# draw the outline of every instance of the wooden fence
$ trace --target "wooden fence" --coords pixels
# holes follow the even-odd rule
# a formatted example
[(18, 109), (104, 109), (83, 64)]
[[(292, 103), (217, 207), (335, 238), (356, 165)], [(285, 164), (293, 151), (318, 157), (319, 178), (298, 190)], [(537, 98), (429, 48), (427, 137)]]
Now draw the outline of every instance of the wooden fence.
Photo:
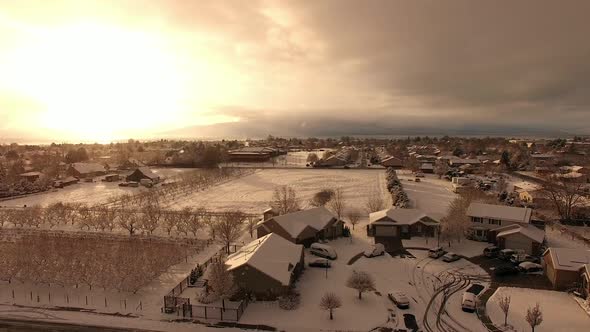
[[(189, 275), (177, 284), (164, 298), (164, 307), (163, 309), (165, 313), (173, 313), (184, 318), (191, 318), (212, 319), (224, 321), (239, 321), (239, 320), (248, 304), (248, 300), (243, 300), (238, 302), (232, 301), (225, 301), (226, 305), (225, 307), (202, 304), (191, 304), (190, 298), (180, 296), (187, 288), (191, 287)], [(213, 262), (222, 258), (226, 251), (226, 247), (223, 248), (201, 265), (203, 272)], [(234, 244), (229, 247), (231, 253), (238, 251), (238, 246)]]

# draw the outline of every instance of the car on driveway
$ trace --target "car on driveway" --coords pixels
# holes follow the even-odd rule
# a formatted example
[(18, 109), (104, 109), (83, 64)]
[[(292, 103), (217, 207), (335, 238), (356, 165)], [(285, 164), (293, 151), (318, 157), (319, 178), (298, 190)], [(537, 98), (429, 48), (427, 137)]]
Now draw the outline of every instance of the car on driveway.
[(425, 177), (424, 173), (420, 172), (417, 172), (415, 175), (416, 178), (423, 178)]
[(453, 262), (459, 260), (461, 257), (458, 255), (454, 253), (450, 252), (447, 252), (442, 258), (443, 261), (448, 262)]
[(476, 299), (475, 294), (474, 294), (470, 292), (464, 292), (462, 297), (461, 306), (463, 311), (472, 312), (476, 311)]
[(411, 314), (405, 314), (403, 315), (404, 319), (404, 323), (407, 329), (414, 332), (419, 331), (419, 329), (415, 316)]
[(519, 273), (519, 269), (513, 266), (499, 266), (501, 267), (497, 267), (494, 271), (494, 276), (499, 277), (509, 276), (512, 275), (516, 275)]
[(329, 268), (331, 267), (331, 263), (328, 259), (320, 258), (309, 262), (308, 265), (308, 266), (312, 267)]
[(310, 247), (310, 253), (317, 256), (334, 260), (337, 258), (337, 254), (335, 250), (330, 246), (325, 244), (319, 243), (315, 242), (317, 243), (313, 243)]
[(510, 260), (513, 264), (517, 265), (523, 262), (541, 263), (540, 262), (540, 258), (526, 254), (521, 254), (515, 253), (517, 254), (513, 254), (510, 258)]
[(518, 269), (522, 272), (528, 274), (541, 274), (543, 273), (543, 269), (542, 265), (536, 263), (530, 262), (523, 262), (518, 265)]
[(383, 244), (378, 243), (373, 245), (363, 253), (364, 256), (368, 258), (380, 256), (385, 254), (385, 249)]
[(401, 309), (405, 309), (409, 308), (410, 303), (408, 298), (405, 293), (397, 291), (398, 292), (393, 292), (388, 294), (389, 299), (399, 308)]
[(483, 251), (483, 255), (490, 258), (497, 257), (500, 251), (500, 248), (496, 246), (489, 246), (491, 247), (486, 247)]
[(446, 251), (441, 248), (443, 247), (437, 247), (429, 249), (428, 254), (429, 257), (432, 258), (436, 259), (446, 254)]
[(502, 249), (498, 254), (498, 258), (507, 261), (509, 261), (511, 256), (516, 253), (516, 251), (512, 249)]

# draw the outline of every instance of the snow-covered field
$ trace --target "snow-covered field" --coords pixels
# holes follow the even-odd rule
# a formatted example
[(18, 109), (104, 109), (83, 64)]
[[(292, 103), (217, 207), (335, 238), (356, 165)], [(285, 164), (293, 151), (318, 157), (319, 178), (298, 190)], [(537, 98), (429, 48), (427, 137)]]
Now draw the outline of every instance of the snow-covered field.
[(541, 325), (535, 328), (535, 332), (551, 332), (555, 331), (566, 332), (584, 332), (590, 330), (590, 318), (569, 294), (562, 292), (528, 289), (500, 287), (490, 299), (487, 304), (487, 310), (488, 314), (496, 326), (501, 327), (504, 323), (504, 315), (498, 305), (498, 301), (502, 296), (507, 295), (511, 296), (510, 311), (508, 317), (508, 324), (512, 326), (514, 331), (530, 331), (530, 327), (525, 319), (527, 308), (539, 303), (543, 314), (543, 321)]
[[(10, 200), (0, 201), (0, 206), (21, 207), (25, 205), (29, 206), (38, 205), (46, 206), (57, 202), (72, 203), (83, 203), (94, 204), (106, 201), (111, 197), (123, 194), (134, 194), (148, 189), (144, 187), (130, 188), (132, 187), (119, 187), (117, 183), (101, 182), (99, 176), (94, 182), (88, 183), (83, 181), (60, 189)], [(160, 175), (161, 178), (169, 178), (194, 169), (180, 168), (152, 168), (153, 172)]]
[(415, 180), (415, 176), (408, 172), (409, 171), (396, 171), (403, 187), (411, 201), (412, 207), (420, 209), (435, 216), (442, 217), (447, 213), (447, 209), (450, 203), (457, 195), (451, 191), (452, 186), (450, 182), (443, 179), (438, 179), (438, 176), (430, 174), (426, 174), (425, 177), (420, 179), (420, 182), (410, 181), (408, 179)]
[(203, 206), (210, 210), (218, 211), (238, 209), (248, 213), (261, 213), (269, 206), (274, 190), (277, 186), (288, 185), (294, 189), (303, 207), (307, 207), (307, 203), (320, 189), (341, 187), (348, 207), (356, 207), (364, 211), (366, 199), (370, 191), (377, 190), (387, 200), (389, 195), (385, 187), (385, 172), (377, 170), (315, 169), (311, 170), (283, 169), (263, 169), (244, 177), (215, 186), (203, 191), (178, 199), (172, 207), (179, 208), (187, 206), (194, 207)]
[(307, 163), (307, 158), (310, 153), (314, 153), (319, 157), (317, 158), (322, 158), (323, 154), (327, 151), (333, 150), (331, 149), (324, 149), (324, 151), (317, 150), (309, 151), (297, 151), (289, 152), (288, 154), (279, 156), (274, 159), (274, 162), (271, 160), (263, 162), (230, 162), (222, 164), (222, 166), (237, 167), (246, 167), (263, 168), (274, 167), (281, 168), (285, 167), (292, 168), (306, 168)]

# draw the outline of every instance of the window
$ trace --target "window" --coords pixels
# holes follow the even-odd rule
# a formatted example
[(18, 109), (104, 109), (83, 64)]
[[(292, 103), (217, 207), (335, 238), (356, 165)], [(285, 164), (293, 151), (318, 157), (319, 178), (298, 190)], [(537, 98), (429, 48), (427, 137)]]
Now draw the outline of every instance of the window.
[(501, 225), (501, 220), (495, 219), (489, 219), (488, 222), (488, 224), (493, 225)]
[(472, 217), (472, 222), (481, 223), (483, 223), (483, 219), (480, 217)]

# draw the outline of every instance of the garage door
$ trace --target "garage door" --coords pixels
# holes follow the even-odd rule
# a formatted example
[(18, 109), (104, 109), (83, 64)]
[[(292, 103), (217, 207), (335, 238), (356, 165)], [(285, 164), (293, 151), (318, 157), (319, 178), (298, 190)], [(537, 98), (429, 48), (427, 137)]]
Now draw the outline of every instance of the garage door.
[(531, 251), (531, 244), (532, 240), (522, 235), (518, 234), (514, 234), (505, 237), (505, 248), (516, 249), (520, 249), (524, 250), (526, 254), (532, 254)]

